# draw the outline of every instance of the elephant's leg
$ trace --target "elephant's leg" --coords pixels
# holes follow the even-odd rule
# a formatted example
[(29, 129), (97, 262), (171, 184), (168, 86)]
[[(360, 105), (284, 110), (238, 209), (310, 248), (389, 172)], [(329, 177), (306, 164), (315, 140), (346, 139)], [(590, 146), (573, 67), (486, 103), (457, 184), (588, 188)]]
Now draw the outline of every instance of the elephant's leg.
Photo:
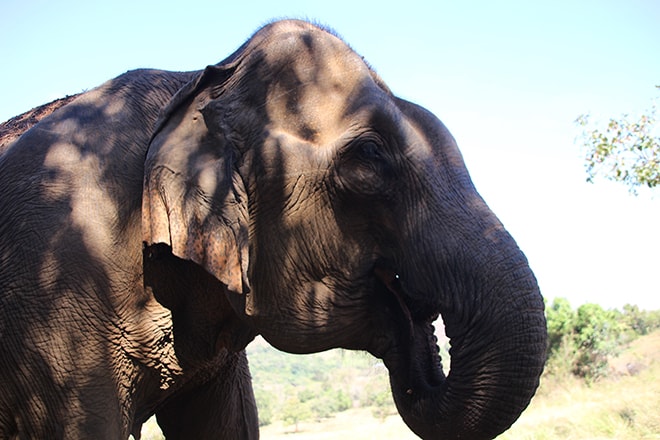
[(181, 393), (168, 400), (167, 404), (156, 413), (158, 423), (167, 439), (257, 439), (259, 435), (257, 410), (253, 392), (246, 354), (243, 352), (227, 354), (227, 363), (211, 379)]

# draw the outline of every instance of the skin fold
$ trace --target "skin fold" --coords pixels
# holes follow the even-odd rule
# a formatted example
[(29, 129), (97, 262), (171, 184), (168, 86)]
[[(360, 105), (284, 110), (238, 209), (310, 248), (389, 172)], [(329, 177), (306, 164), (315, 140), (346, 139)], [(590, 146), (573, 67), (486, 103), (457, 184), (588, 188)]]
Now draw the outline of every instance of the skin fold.
[[(167, 438), (258, 438), (258, 419), (244, 347), (259, 333), (281, 351), (308, 353), (339, 347), (366, 351), (382, 359), (389, 370), (393, 397), (404, 422), (421, 438), (492, 438), (508, 428), (527, 406), (537, 387), (545, 358), (546, 338), (542, 296), (524, 255), (475, 190), (453, 137), (436, 117), (419, 106), (396, 97), (360, 56), (333, 33), (305, 22), (288, 20), (266, 25), (226, 60), (198, 72), (130, 71), (82, 95), (59, 100), (4, 123), (0, 131), (0, 438), (128, 438), (154, 413)], [(441, 314), (451, 341), (451, 372), (444, 377), (431, 323)]]

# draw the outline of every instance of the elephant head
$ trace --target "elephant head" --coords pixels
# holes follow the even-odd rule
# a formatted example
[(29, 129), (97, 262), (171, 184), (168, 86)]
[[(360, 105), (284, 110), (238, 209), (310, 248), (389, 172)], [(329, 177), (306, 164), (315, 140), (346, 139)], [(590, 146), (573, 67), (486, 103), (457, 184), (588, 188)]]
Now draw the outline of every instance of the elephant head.
[[(306, 23), (286, 20), (266, 26), (228, 59), (207, 69), (176, 94), (162, 116), (150, 144), (146, 164), (143, 216), (144, 239), (147, 247), (164, 242), (175, 256), (198, 263), (224, 285), (227, 297), (237, 316), (279, 349), (299, 354), (338, 347), (365, 350), (384, 360), (390, 374), (393, 395), (400, 414), (414, 432), (424, 438), (492, 438), (509, 427), (528, 404), (537, 387), (545, 357), (545, 323), (542, 297), (525, 257), (474, 188), (454, 139), (440, 121), (425, 109), (396, 97), (360, 56), (335, 35)], [(451, 372), (443, 375), (432, 324), (441, 314), (451, 341)]]

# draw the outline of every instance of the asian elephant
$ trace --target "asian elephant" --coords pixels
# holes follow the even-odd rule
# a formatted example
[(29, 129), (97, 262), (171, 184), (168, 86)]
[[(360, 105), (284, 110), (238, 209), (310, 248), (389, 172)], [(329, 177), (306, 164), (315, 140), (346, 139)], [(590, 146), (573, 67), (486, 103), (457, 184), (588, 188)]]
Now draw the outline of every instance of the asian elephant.
[[(0, 161), (0, 438), (126, 438), (154, 413), (167, 438), (258, 438), (256, 410), (244, 348), (258, 333), (280, 350), (304, 354), (338, 347), (367, 351), (385, 361), (396, 406), (407, 425), (421, 438), (492, 438), (508, 428), (527, 406), (538, 385), (545, 358), (546, 338), (543, 301), (525, 256), (475, 190), (453, 137), (429, 111), (395, 96), (373, 70), (336, 35), (307, 22), (288, 20), (267, 24), (225, 61), (197, 72), (131, 71), (63, 103), (4, 148)], [(443, 376), (432, 324), (441, 313), (451, 343), (451, 372)]]

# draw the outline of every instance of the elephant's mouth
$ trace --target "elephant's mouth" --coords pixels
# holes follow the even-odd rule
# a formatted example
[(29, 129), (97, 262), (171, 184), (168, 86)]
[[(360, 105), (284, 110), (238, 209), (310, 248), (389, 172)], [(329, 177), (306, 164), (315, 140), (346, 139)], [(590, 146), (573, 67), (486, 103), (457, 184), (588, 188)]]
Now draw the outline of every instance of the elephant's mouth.
[(396, 319), (401, 323), (395, 346), (391, 348), (382, 356), (391, 372), (403, 373), (406, 394), (427, 393), (442, 385), (445, 381), (437, 338), (435, 332), (434, 323), (439, 316), (438, 312), (426, 310), (416, 313), (412, 313), (406, 299), (403, 283), (396, 271), (377, 265), (374, 269), (374, 274), (385, 289), (394, 298), (390, 303), (395, 304), (400, 316)]

